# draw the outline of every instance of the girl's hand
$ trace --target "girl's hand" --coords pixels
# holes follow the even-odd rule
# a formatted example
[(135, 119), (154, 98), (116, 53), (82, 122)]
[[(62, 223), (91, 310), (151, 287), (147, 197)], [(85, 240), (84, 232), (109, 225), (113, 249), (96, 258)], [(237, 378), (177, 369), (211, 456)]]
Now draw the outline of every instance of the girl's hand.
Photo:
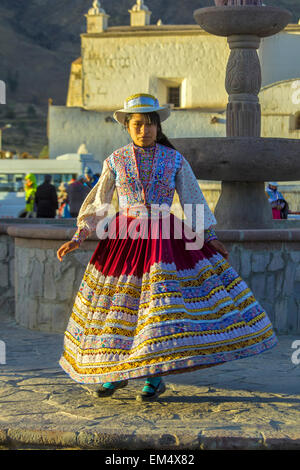
[(217, 252), (219, 252), (227, 261), (229, 258), (229, 253), (226, 249), (225, 247), (219, 240), (215, 239), (208, 242), (209, 246), (213, 247)]
[(78, 243), (80, 242), (70, 241), (61, 246), (58, 250), (57, 253), (57, 259), (58, 257), (59, 261), (62, 261), (62, 259), (66, 254), (79, 248), (80, 244)]

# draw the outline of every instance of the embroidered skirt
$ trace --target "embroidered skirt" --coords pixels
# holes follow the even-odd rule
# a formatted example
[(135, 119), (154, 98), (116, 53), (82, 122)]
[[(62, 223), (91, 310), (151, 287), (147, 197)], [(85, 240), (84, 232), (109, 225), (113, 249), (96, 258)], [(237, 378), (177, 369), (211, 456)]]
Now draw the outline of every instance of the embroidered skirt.
[[(170, 236), (166, 236), (162, 217), (155, 222), (126, 216), (117, 212), (113, 222), (109, 224), (107, 237), (101, 239), (87, 267), (79, 289), (64, 337), (64, 350), (59, 362), (62, 368), (76, 381), (82, 383), (98, 383), (186, 372), (258, 354), (271, 348), (278, 342), (267, 314), (244, 281), (227, 261), (206, 243), (200, 248), (189, 245), (192, 239), (186, 225), (171, 212), (169, 219)], [(133, 236), (132, 227), (139, 236)]]

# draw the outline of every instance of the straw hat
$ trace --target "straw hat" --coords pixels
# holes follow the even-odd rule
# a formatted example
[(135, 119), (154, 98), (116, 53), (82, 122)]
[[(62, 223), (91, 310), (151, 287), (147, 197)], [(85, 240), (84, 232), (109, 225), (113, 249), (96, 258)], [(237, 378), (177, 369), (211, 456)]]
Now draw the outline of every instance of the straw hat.
[(167, 119), (170, 115), (170, 110), (169, 106), (160, 106), (158, 100), (152, 95), (141, 93), (130, 96), (126, 99), (124, 103), (124, 108), (116, 111), (114, 114), (114, 118), (123, 125), (125, 125), (125, 118), (126, 114), (157, 112), (160, 116), (160, 120), (163, 121)]

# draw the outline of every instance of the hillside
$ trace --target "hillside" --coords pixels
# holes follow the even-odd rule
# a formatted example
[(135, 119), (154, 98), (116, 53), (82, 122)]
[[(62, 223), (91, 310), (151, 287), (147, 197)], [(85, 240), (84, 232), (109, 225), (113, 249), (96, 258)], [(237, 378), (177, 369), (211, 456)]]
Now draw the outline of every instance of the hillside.
[[(36, 112), (35, 121), (36, 127), (43, 126), (46, 116), (48, 99), (52, 98), (54, 104), (64, 105), (66, 100), (70, 63), (80, 55), (80, 34), (86, 31), (86, 20), (84, 16), (92, 4), (92, 0), (1, 0), (0, 7), (0, 78), (7, 83), (7, 105), (0, 106), (0, 126), (12, 119), (12, 124), (18, 117), (18, 108), (22, 108), (20, 112), (24, 114), (29, 105), (33, 105)], [(146, 0), (145, 2), (152, 12), (151, 22), (155, 24), (160, 18), (165, 24), (194, 24), (193, 11), (198, 8), (215, 5), (213, 0)], [(136, 0), (102, 0), (101, 5), (110, 16), (109, 26), (124, 25), (129, 25), (129, 15), (128, 11), (134, 4)], [(265, 0), (265, 4), (287, 7), (293, 14), (293, 21), (297, 23), (300, 16), (300, 0)], [(30, 141), (30, 123), (28, 120), (23, 126), (22, 136), (17, 141), (16, 149)], [(14, 132), (20, 137), (16, 125), (13, 130), (7, 131), (3, 136), (4, 147), (15, 140)], [(45, 130), (41, 137), (41, 149), (46, 141)], [(39, 148), (39, 136), (35, 145)]]

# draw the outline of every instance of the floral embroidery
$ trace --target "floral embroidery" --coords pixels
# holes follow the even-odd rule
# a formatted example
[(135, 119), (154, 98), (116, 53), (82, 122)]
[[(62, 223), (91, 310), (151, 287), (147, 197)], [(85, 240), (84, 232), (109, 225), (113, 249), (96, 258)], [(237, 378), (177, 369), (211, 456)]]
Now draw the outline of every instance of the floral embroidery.
[(189, 163), (178, 151), (158, 144), (148, 149), (139, 148), (132, 143), (117, 150), (104, 161), (101, 175), (98, 182), (88, 195), (80, 210), (77, 221), (78, 229), (73, 239), (82, 243), (104, 217), (98, 209), (102, 208), (105, 213), (105, 205), (110, 205), (115, 187), (117, 188), (120, 209), (142, 204), (150, 205), (155, 204), (161, 205), (165, 204), (171, 207), (176, 189), (183, 208), (185, 204), (193, 204), (193, 222), (192, 227), (195, 231), (195, 223), (196, 219), (195, 210), (197, 204), (204, 204), (204, 229), (209, 228), (217, 223), (214, 216), (209, 208)]

